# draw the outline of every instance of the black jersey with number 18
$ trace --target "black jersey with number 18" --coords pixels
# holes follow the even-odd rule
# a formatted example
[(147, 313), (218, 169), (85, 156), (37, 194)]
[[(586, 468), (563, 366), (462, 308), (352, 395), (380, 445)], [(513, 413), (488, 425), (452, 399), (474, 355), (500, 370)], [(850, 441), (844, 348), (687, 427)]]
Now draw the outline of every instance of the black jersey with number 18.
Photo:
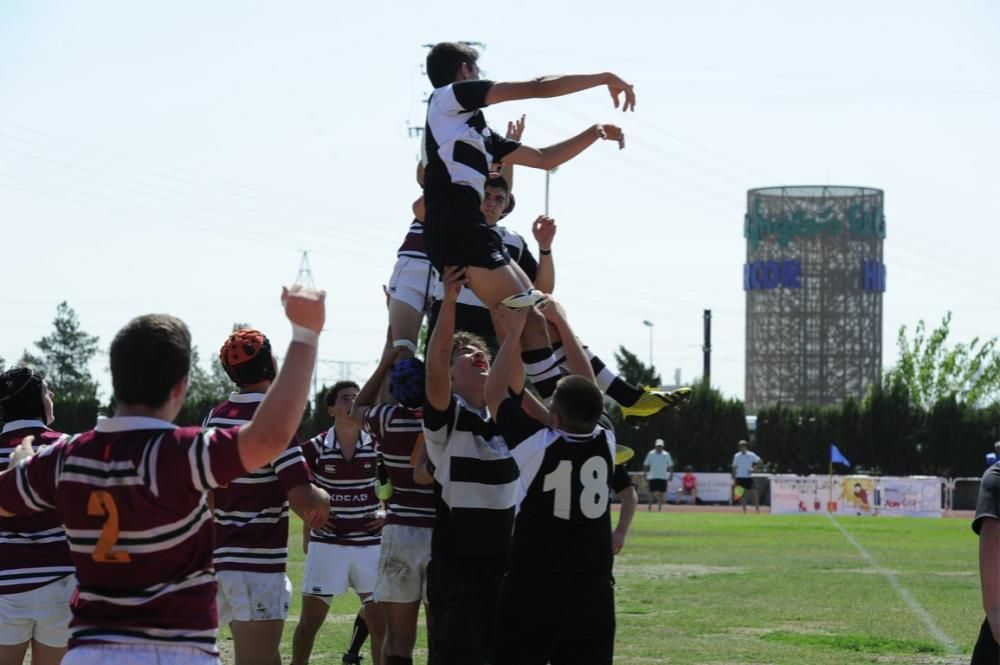
[(587, 434), (573, 434), (544, 426), (527, 415), (521, 407), (519, 399), (511, 397), (502, 404), (496, 422), (512, 450), (512, 455), (519, 468), (518, 505), (510, 551), (509, 573), (513, 575), (593, 575), (610, 576), (612, 567), (611, 525), (609, 503), (612, 490), (614, 459), (614, 433), (599, 426)]

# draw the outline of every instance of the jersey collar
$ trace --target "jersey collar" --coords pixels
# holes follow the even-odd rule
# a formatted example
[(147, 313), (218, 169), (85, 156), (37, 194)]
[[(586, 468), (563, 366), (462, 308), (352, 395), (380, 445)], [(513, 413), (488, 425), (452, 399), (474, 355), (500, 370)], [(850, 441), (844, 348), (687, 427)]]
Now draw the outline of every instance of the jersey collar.
[(229, 396), (228, 401), (234, 403), (247, 404), (258, 403), (262, 402), (265, 396), (264, 393), (241, 393), (233, 391)]
[[(340, 451), (341, 447), (340, 442), (336, 439), (335, 428), (331, 427), (327, 432), (323, 442), (324, 447), (330, 450)], [(362, 429), (360, 429), (357, 450), (359, 450), (372, 445), (372, 439), (369, 433)]]
[(7, 422), (3, 425), (2, 432), (5, 434), (12, 431), (23, 429), (36, 428), (49, 429), (42, 421), (31, 419), (25, 419)]
[(95, 431), (103, 433), (110, 433), (130, 431), (151, 430), (162, 430), (177, 429), (175, 424), (156, 418), (140, 416), (121, 416), (119, 417), (99, 417), (95, 427)]

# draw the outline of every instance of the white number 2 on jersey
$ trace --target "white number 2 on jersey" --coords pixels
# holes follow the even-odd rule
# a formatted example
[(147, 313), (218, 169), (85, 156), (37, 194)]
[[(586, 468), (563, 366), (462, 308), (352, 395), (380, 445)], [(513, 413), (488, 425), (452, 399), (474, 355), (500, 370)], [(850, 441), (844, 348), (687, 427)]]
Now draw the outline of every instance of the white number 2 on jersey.
[[(580, 469), (580, 480), (583, 488), (579, 498), (580, 509), (584, 516), (590, 519), (597, 519), (603, 515), (607, 507), (609, 495), (607, 462), (598, 455), (588, 459)], [(571, 519), (572, 479), (572, 461), (562, 459), (555, 470), (544, 476), (543, 492), (555, 491), (554, 504), (554, 517), (566, 520)]]

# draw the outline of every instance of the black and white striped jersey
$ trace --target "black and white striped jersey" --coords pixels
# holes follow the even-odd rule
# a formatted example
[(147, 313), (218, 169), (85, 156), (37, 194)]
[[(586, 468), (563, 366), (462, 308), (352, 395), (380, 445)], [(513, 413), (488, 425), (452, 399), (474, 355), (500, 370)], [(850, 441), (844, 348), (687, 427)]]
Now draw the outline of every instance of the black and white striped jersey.
[(501, 558), (507, 555), (513, 522), (517, 481), (517, 467), (505, 442), (486, 413), (470, 406), (454, 394), (446, 410), (440, 411), (426, 403), (423, 412), (425, 443), (429, 460), (433, 464), (436, 515), (432, 538), (432, 557)]
[(425, 204), (428, 209), (435, 209), (448, 199), (458, 200), (478, 211), (490, 165), (498, 162), (520, 146), (519, 142), (507, 139), (489, 128), (481, 109), (486, 106), (486, 96), (494, 82), (485, 80), (457, 82), (435, 89), (429, 98), (424, 136), (424, 180)]
[(510, 397), (501, 405), (497, 418), (498, 430), (511, 445), (513, 458), (519, 470), (516, 519), (510, 547), (509, 572), (516, 575), (610, 575), (612, 567), (610, 500), (614, 483), (615, 440), (613, 432), (598, 425), (590, 434), (574, 434), (544, 426), (523, 412), (519, 397)]

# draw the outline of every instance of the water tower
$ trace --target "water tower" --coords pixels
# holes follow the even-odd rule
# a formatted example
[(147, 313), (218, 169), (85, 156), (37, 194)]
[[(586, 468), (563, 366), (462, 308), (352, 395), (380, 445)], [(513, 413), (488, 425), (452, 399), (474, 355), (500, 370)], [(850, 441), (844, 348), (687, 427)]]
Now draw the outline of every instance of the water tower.
[(880, 380), (882, 349), (882, 302), (886, 284), (886, 270), (883, 261), (883, 243), (886, 233), (882, 191), (875, 188), (831, 186), (795, 186), (750, 189), (743, 233), (747, 240), (747, 256), (743, 276), (746, 299), (746, 407), (749, 414), (778, 403), (797, 406), (836, 404), (848, 397), (862, 398), (869, 385)]

